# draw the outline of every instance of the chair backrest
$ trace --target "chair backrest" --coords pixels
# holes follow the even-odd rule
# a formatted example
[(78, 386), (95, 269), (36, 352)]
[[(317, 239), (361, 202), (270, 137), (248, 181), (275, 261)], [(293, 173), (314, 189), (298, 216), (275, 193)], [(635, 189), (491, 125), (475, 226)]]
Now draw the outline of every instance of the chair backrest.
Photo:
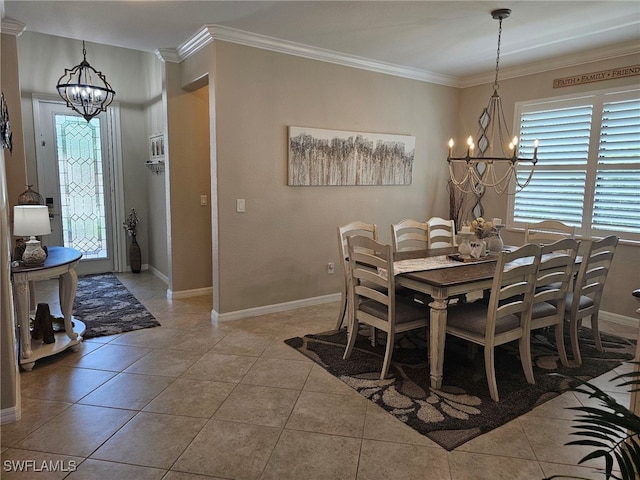
[(457, 246), (456, 235), (456, 229), (454, 220), (448, 220), (438, 217), (432, 217), (426, 222), (429, 226), (429, 248), (442, 248), (446, 247)]
[(594, 304), (583, 310), (581, 316), (585, 316), (599, 310), (600, 302), (605, 283), (617, 246), (619, 237), (612, 235), (599, 240), (589, 240), (585, 242), (586, 246), (582, 254), (582, 260), (574, 286), (573, 297), (571, 312), (572, 318), (578, 312), (580, 305), (580, 296), (590, 297)]
[(406, 219), (391, 225), (391, 234), (393, 251), (398, 251), (419, 250), (428, 248), (428, 224), (424, 222), (420, 222), (412, 219)]
[(547, 220), (536, 223), (527, 223), (525, 227), (525, 236), (524, 243), (551, 243), (564, 238), (574, 238), (575, 234), (575, 227), (569, 226), (561, 222), (552, 220)]
[(357, 308), (365, 301), (372, 300), (382, 305), (382, 311), (386, 306), (387, 313), (386, 318), (389, 322), (391, 327), (393, 326), (395, 307), (395, 279), (393, 265), (393, 255), (391, 245), (384, 245), (371, 238), (357, 235), (348, 237), (348, 261), (350, 297), (351, 304)]
[(534, 304), (545, 302), (555, 304), (558, 311), (564, 317), (564, 310), (567, 292), (570, 290), (576, 258), (579, 246), (579, 242), (574, 239), (566, 238), (541, 247), (541, 258), (536, 281), (535, 289)]
[(496, 330), (496, 321), (508, 315), (515, 315), (520, 317), (520, 327), (526, 332), (530, 327), (531, 308), (533, 300), (535, 283), (541, 256), (541, 247), (534, 244), (528, 244), (509, 252), (501, 252), (498, 258), (489, 301), (487, 317), (487, 325), (485, 335), (485, 345), (492, 345)]
[(376, 240), (378, 239), (377, 224), (370, 224), (359, 221), (355, 221), (337, 228), (339, 254), (339, 258), (342, 259), (341, 266), (345, 278), (347, 274), (347, 261), (348, 255), (347, 240), (348, 236), (357, 235), (367, 236)]

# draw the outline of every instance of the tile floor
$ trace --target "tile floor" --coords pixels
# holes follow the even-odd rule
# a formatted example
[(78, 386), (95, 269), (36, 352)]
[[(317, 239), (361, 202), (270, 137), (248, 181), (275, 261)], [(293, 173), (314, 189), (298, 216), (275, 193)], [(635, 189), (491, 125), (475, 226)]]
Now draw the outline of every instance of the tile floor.
[[(166, 286), (149, 272), (138, 274), (118, 274), (122, 281), (161, 323), (160, 327), (84, 341), (78, 352), (67, 352), (37, 362), (33, 371), (21, 373), (22, 420), (1, 427), (2, 479), (141, 480), (253, 479), (272, 480), (386, 480), (535, 479), (562, 474), (601, 479), (590, 467), (576, 466), (583, 453), (578, 447), (566, 447), (573, 414), (565, 408), (580, 404), (581, 399), (570, 391), (525, 415), (450, 452), (409, 428), (282, 342), (288, 338), (333, 328), (338, 305), (334, 303), (217, 324), (210, 322), (210, 298), (166, 299)], [(55, 302), (55, 283), (40, 283), (38, 301)], [(33, 461), (28, 471), (20, 473), (10, 468), (19, 460)], [(603, 327), (617, 334), (634, 336), (633, 328)], [(601, 386), (610, 391), (609, 374), (598, 380)], [(622, 401), (629, 401), (629, 394), (616, 392)]]

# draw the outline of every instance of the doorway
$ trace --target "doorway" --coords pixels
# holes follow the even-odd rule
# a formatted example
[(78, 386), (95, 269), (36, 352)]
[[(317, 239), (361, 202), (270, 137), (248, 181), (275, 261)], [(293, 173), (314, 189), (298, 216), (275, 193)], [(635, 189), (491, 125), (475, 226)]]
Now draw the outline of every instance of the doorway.
[(78, 250), (84, 254), (76, 270), (80, 275), (119, 271), (121, 250), (118, 246), (119, 230), (116, 226), (116, 160), (113, 156), (115, 140), (109, 112), (98, 115), (88, 122), (60, 101), (40, 98), (34, 98), (34, 122), (35, 128), (38, 181), (38, 189), (49, 209), (52, 234), (43, 238), (43, 244), (60, 245)]

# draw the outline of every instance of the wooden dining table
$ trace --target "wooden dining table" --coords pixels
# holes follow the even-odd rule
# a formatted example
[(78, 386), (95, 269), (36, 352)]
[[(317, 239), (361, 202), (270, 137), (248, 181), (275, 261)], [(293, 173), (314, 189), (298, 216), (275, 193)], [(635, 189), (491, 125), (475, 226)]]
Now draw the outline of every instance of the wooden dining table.
[[(456, 266), (396, 274), (396, 284), (410, 289), (430, 295), (433, 299), (430, 314), (430, 382), (431, 388), (440, 389), (442, 385), (448, 302), (449, 298), (473, 292), (487, 290), (491, 288), (497, 262), (498, 254), (488, 256), (477, 261), (462, 262)], [(394, 253), (394, 261), (458, 254), (457, 247), (399, 252)]]

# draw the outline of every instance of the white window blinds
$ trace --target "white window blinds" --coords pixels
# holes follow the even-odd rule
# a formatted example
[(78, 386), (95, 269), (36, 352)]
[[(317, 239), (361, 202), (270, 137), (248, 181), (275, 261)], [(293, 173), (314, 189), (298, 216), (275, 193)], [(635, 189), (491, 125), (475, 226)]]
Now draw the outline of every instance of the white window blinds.
[[(530, 222), (545, 220), (557, 220), (576, 227), (578, 233), (587, 236), (603, 236), (613, 233), (627, 239), (640, 240), (640, 92), (636, 90), (617, 94), (604, 93), (577, 98), (518, 105), (516, 110), (520, 139), (519, 156), (532, 157), (534, 139), (539, 139), (538, 162), (530, 185), (514, 195), (511, 201), (512, 225), (518, 227)], [(520, 174), (525, 177), (527, 167)]]

